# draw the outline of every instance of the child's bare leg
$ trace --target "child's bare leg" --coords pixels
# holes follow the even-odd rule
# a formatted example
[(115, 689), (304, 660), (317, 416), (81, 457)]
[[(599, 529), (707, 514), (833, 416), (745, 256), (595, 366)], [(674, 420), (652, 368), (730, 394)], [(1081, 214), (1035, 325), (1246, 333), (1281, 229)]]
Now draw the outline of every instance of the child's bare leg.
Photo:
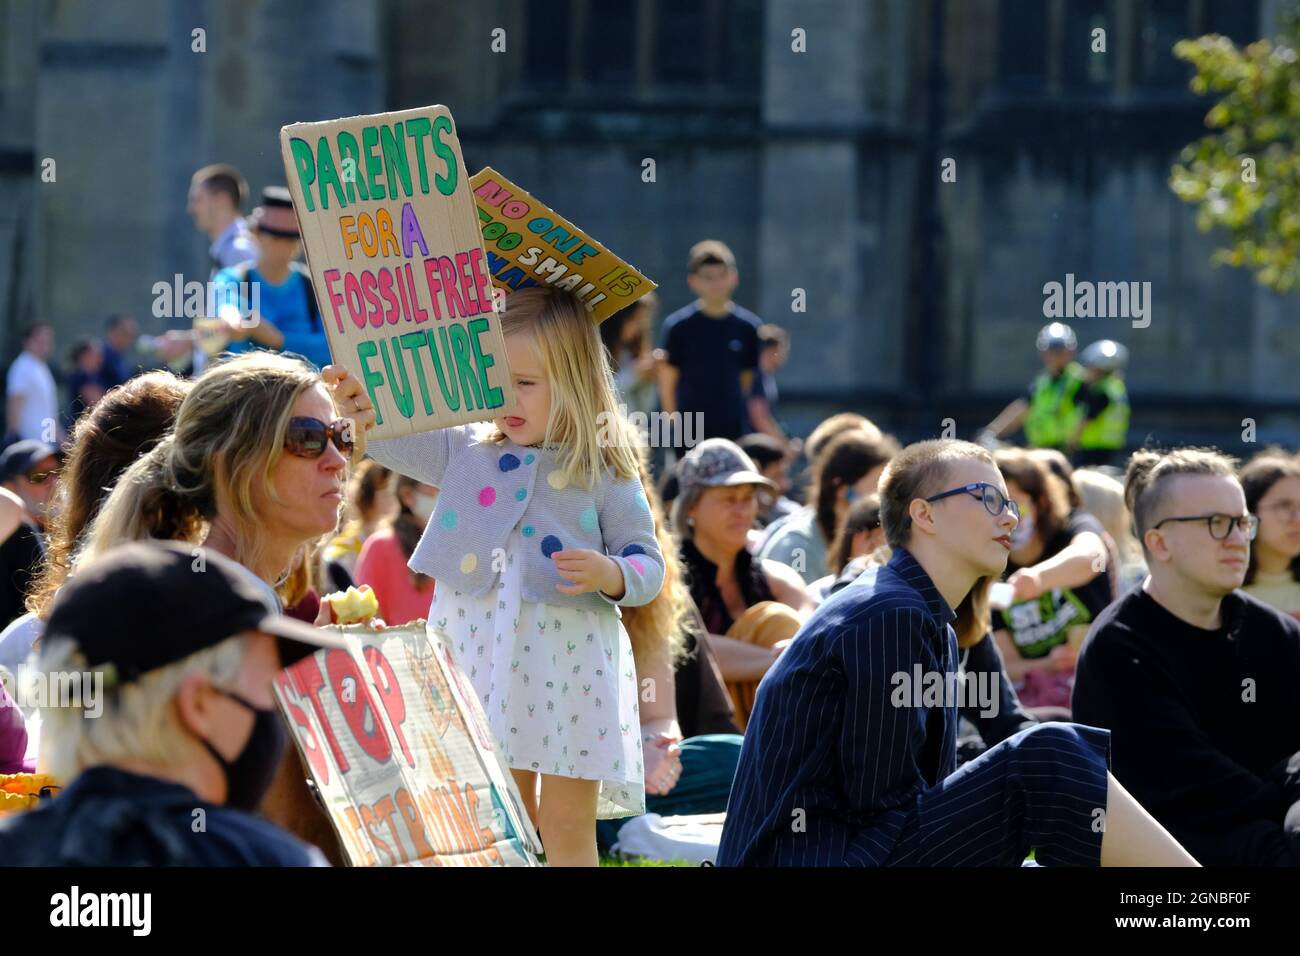
[(534, 828), (538, 829), (538, 801), (537, 794), (538, 774), (532, 771), (518, 770), (511, 768), (511, 774), (518, 789), (526, 811)]
[(1190, 867), (1200, 866), (1197, 862), (1127, 791), (1112, 774), (1108, 774), (1107, 804), (1105, 814), (1105, 829), (1101, 838), (1101, 866)]
[(595, 832), (596, 809), (600, 783), (596, 781), (541, 774), (540, 822), (539, 828), (548, 866), (599, 866)]

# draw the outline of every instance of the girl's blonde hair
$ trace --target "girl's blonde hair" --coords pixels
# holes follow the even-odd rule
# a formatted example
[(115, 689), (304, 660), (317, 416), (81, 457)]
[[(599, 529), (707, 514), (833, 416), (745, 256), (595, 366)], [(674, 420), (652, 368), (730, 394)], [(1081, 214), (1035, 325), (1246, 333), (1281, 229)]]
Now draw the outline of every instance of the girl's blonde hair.
[[(624, 481), (639, 476), (639, 436), (619, 412), (617, 395), (597, 325), (574, 294), (550, 287), (533, 287), (515, 292), (506, 297), (502, 323), (503, 335), (531, 334), (550, 384), (551, 402), (544, 442), (560, 445), (559, 468), (570, 483), (590, 490), (607, 469)], [(505, 441), (505, 435), (496, 428), (488, 439), (497, 442)]]
[(249, 568), (257, 565), (262, 549), (260, 519), (253, 507), (253, 489), (258, 482), (274, 498), (269, 474), (280, 458), (292, 408), (298, 397), (322, 381), (319, 375), (301, 360), (261, 350), (235, 356), (217, 365), (198, 378), (178, 409), (173, 430), (148, 454), (137, 460), (123, 475), (88, 532), (86, 543), (75, 561), (79, 564), (99, 556), (118, 543), (151, 538), (198, 542), (216, 515), (218, 500), (226, 501), (237, 548), (235, 559)]
[(648, 605), (622, 608), (624, 626), (628, 632), (638, 670), (643, 670), (650, 657), (660, 654), (674, 666), (684, 657), (686, 645), (684, 631), (693, 623), (692, 602), (675, 541), (666, 521), (662, 505), (644, 464), (644, 457), (638, 453), (641, 480), (654, 522), (656, 540), (663, 559), (665, 570), (663, 584), (657, 596)]

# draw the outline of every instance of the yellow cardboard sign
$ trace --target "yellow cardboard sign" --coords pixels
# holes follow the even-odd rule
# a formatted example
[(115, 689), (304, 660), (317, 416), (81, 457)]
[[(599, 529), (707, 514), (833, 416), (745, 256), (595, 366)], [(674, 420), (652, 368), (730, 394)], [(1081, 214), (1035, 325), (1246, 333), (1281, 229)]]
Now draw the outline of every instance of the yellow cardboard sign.
[(487, 166), (470, 179), (487, 254), (487, 268), (494, 285), (507, 293), (535, 285), (547, 285), (568, 290), (578, 297), (598, 323), (657, 288), (655, 283), (582, 230), (492, 168)]
[(282, 127), (282, 156), (333, 360), (346, 367), (366, 387), (379, 418), (371, 438), (385, 438), (490, 419), (513, 403), (512, 386), (469, 180), (451, 114), (443, 105)]

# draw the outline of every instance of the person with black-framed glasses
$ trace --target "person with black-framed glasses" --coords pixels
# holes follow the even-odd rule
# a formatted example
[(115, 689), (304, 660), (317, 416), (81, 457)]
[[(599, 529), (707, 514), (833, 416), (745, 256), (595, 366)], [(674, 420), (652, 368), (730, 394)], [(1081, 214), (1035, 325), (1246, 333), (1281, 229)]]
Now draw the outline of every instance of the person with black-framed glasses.
[(890, 461), (880, 482), (881, 522), (893, 553), (887, 565), (869, 570), (822, 604), (763, 678), (745, 734), (717, 856), (720, 866), (937, 866), (1020, 865), (1032, 848), (1043, 865), (1196, 865), (1196, 861), (1141, 807), (1108, 771), (1109, 734), (1097, 728), (1064, 723), (1037, 723), (1002, 741), (957, 770), (956, 763), (957, 711), (968, 695), (958, 691), (958, 647), (953, 613), (980, 579), (1001, 574), (1010, 554), (1016, 511), (991, 455), (973, 443), (939, 439), (911, 445)]
[(1146, 451), (1135, 454), (1127, 470), (1126, 495), (1149, 568), (1147, 580), (1104, 611), (1092, 625), (1079, 658), (1072, 701), (1074, 719), (1111, 730), (1115, 774), (1151, 813), (1204, 864), (1227, 866), (1300, 866), (1300, 664), (1300, 623), (1241, 591), (1260, 519), (1250, 511), (1231, 459), (1207, 449), (1180, 449), (1165, 453)]

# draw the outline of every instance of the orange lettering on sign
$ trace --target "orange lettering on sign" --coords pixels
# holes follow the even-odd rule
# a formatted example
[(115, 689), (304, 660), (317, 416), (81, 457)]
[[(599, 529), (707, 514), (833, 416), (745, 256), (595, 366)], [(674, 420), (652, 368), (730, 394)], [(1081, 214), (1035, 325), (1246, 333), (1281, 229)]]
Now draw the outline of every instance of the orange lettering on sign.
[(405, 822), (412, 841), (416, 849), (417, 858), (424, 858), (434, 856), (434, 851), (427, 840), (423, 821), (415, 801), (405, 788), (399, 788), (396, 793), (396, 804)]
[(375, 863), (375, 857), (370, 851), (365, 840), (361, 836), (361, 821), (355, 808), (348, 806), (342, 809), (346, 824), (338, 828), (343, 833), (345, 838), (352, 849), (349, 855), (354, 861), (372, 867)]
[(410, 858), (405, 849), (398, 826), (400, 818), (392, 795), (387, 795), (372, 806), (379, 824), (387, 824), (393, 839), (393, 843), (400, 858), (400, 862), (408, 862)]
[(360, 809), (361, 819), (366, 831), (375, 847), (384, 858), (385, 865), (392, 865), (398, 862), (391, 849), (377, 830), (381, 822), (376, 816), (373, 807), (362, 805)]

